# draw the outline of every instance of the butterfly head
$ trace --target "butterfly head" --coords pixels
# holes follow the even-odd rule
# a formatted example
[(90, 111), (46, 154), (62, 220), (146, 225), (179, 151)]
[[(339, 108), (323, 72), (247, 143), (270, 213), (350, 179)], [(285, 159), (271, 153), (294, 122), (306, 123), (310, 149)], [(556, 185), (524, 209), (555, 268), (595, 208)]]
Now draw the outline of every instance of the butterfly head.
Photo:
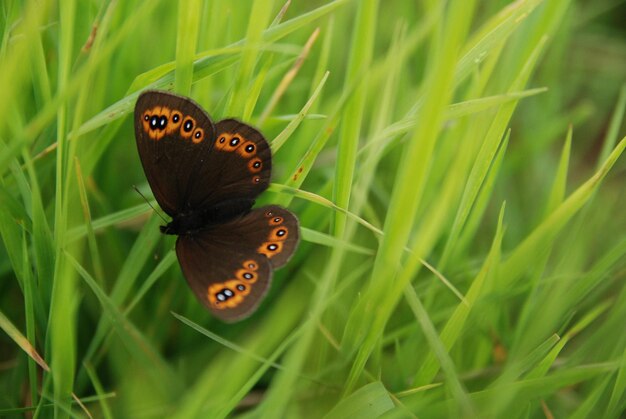
[(179, 233), (176, 228), (172, 226), (172, 222), (171, 222), (166, 225), (164, 225), (160, 226), (160, 230), (162, 234), (171, 235), (175, 235), (179, 234)]
[(211, 224), (211, 217), (199, 211), (195, 211), (193, 212), (177, 214), (173, 218), (166, 226), (160, 226), (161, 233), (169, 235), (182, 235), (191, 233)]

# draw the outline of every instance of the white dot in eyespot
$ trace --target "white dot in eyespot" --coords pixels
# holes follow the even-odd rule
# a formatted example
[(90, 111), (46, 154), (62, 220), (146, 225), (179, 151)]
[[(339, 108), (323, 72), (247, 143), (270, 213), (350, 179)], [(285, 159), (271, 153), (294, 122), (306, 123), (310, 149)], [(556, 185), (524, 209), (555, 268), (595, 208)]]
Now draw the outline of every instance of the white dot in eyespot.
[(234, 295), (232, 291), (229, 289), (225, 289), (223, 292), (224, 295), (228, 297), (232, 297)]
[(216, 296), (217, 300), (221, 301), (225, 301), (226, 299), (226, 297), (221, 293), (217, 293)]

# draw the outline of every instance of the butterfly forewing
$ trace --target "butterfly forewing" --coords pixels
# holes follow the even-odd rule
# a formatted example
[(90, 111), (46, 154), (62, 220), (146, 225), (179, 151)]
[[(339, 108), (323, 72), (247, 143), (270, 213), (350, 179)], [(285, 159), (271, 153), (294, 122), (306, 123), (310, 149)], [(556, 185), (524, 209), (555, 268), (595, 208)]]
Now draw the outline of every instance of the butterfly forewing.
[(213, 123), (209, 117), (195, 102), (179, 96), (157, 91), (147, 91), (140, 95), (135, 108), (135, 133), (140, 158), (150, 186), (158, 202), (165, 212), (173, 217), (188, 206), (189, 197), (198, 192), (194, 190), (195, 181), (199, 171), (206, 162), (206, 157), (211, 154), (212, 144), (211, 139), (215, 136)]
[(208, 307), (215, 315), (223, 320), (230, 321), (238, 320), (249, 315), (257, 306), (269, 288), (273, 268), (284, 265), (294, 252), (299, 239), (299, 227), (296, 217), (286, 209), (276, 206), (270, 206), (256, 209), (241, 217), (221, 225), (209, 228), (193, 235), (180, 236), (176, 245), (177, 254), (184, 274), (190, 286), (200, 301)]

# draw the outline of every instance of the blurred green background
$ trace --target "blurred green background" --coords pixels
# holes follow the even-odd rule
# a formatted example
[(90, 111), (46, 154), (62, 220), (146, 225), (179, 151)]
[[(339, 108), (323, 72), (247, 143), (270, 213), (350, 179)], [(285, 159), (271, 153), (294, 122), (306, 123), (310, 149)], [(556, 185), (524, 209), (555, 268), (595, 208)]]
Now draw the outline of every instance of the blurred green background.
[[(626, 408), (626, 208), (623, 116), (626, 105), (626, 4), (618, 0), (583, 1), (551, 0), (292, 1), (27, 1), (5, 0), (0, 3), (0, 115), (0, 307), (0, 417), (277, 417), (302, 418), (508, 417), (620, 417)], [(136, 185), (154, 203), (136, 152), (132, 113), (137, 94), (147, 88), (167, 89), (194, 98), (216, 120), (234, 116), (261, 129), (274, 149), (272, 186), (258, 201), (286, 205), (300, 217), (303, 239), (291, 263), (275, 273), (270, 293), (251, 318), (231, 325), (215, 320), (195, 299), (182, 276), (173, 250), (175, 238), (159, 234), (160, 219), (132, 186)]]

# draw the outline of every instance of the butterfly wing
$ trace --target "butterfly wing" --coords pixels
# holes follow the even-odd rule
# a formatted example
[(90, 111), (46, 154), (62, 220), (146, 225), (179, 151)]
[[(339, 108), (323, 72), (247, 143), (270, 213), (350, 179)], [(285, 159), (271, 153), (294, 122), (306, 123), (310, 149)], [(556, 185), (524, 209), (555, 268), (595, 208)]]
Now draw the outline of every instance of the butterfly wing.
[(211, 154), (201, 174), (201, 178), (212, 183), (213, 187), (196, 194), (193, 204), (202, 206), (209, 205), (231, 200), (238, 200), (244, 198), (254, 198), (269, 186), (272, 160), (270, 146), (259, 131), (252, 127), (234, 119), (226, 119), (217, 123), (215, 128), (216, 133)]
[(284, 265), (293, 254), (299, 240), (299, 228), (297, 218), (286, 209), (276, 206), (268, 206), (253, 210), (243, 216), (223, 224), (206, 229), (196, 234), (179, 236), (176, 245), (176, 252), (185, 277), (198, 299), (217, 317), (225, 321), (234, 321), (249, 316), (257, 307), (269, 288), (273, 269)]
[(165, 212), (172, 216), (185, 209), (191, 187), (203, 162), (202, 156), (210, 155), (215, 128), (209, 116), (194, 102), (186, 98), (160, 91), (146, 91), (139, 96), (135, 108), (135, 134), (139, 155), (147, 178), (156, 199)]
[(162, 91), (146, 91), (139, 96), (135, 108), (135, 132), (138, 150), (147, 179), (156, 198), (163, 210), (171, 216), (181, 212), (199, 210), (231, 200), (252, 200), (269, 186), (271, 170), (271, 151), (269, 145), (257, 130), (238, 121), (230, 119), (222, 121), (215, 125), (207, 113), (191, 99)]

